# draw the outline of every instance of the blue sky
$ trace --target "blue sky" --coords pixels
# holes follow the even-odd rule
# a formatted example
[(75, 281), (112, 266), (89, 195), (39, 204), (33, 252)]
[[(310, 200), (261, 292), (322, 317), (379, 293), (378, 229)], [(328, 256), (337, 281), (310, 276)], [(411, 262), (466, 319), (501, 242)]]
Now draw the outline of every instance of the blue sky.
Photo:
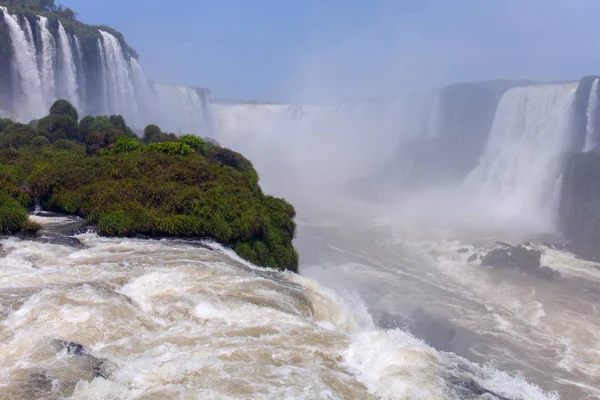
[(122, 32), (130, 44), (140, 53), (142, 64), (149, 78), (162, 83), (205, 86), (211, 89), (214, 97), (250, 100), (299, 101), (372, 96), (391, 96), (453, 82), (499, 78), (547, 80), (577, 79), (583, 75), (600, 73), (600, 52), (597, 45), (600, 37), (600, 1), (592, 0), (261, 0), (56, 0), (62, 5), (74, 8), (82, 22), (109, 25)]

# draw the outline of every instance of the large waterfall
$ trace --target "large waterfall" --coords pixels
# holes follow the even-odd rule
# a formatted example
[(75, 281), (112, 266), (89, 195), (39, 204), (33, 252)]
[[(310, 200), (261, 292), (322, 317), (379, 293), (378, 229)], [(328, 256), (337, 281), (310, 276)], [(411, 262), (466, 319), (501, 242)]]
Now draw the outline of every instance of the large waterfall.
[(575, 83), (565, 85), (545, 85), (511, 89), (503, 97), (496, 113), (486, 148), (479, 164), (466, 179), (466, 185), (475, 191), (481, 206), (487, 208), (497, 217), (505, 219), (525, 220), (543, 229), (551, 229), (554, 225), (554, 219), (558, 202), (557, 189), (564, 156), (571, 145), (570, 121), (573, 115), (573, 104), (576, 87)]
[(85, 38), (85, 43), (64, 24), (40, 15), (34, 20), (18, 15), (11, 15), (6, 7), (1, 7), (0, 36), (7, 38), (11, 48), (9, 57), (0, 61), (5, 66), (4, 73), (10, 79), (0, 79), (0, 109), (4, 117), (11, 117), (25, 122), (45, 115), (53, 101), (59, 98), (66, 98), (79, 108), (80, 115), (122, 114), (129, 124), (139, 129), (154, 122), (167, 131), (186, 133), (209, 134), (210, 122), (207, 91), (201, 88), (177, 87), (155, 84), (146, 78), (139, 63), (112, 33), (100, 29), (98, 38)]

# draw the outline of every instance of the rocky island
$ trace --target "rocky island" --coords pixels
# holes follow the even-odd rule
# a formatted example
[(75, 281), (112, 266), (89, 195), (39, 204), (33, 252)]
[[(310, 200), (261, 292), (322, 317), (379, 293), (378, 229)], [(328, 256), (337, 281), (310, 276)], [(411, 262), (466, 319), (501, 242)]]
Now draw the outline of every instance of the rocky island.
[(259, 185), (259, 177), (251, 162), (238, 153), (193, 135), (178, 136), (164, 132), (156, 125), (146, 126), (142, 140), (127, 125), (123, 117), (119, 115), (79, 118), (77, 110), (67, 100), (58, 100), (52, 105), (49, 115), (26, 125), (6, 119), (0, 120), (0, 232), (7, 234), (23, 233), (34, 234), (41, 228), (29, 219), (27, 210), (38, 204), (45, 210), (80, 216), (96, 226), (99, 234), (111, 236), (176, 237), (191, 237), (212, 239), (230, 247), (241, 257), (255, 264), (285, 270), (298, 271), (298, 256), (291, 243), (295, 233), (295, 208), (284, 200), (264, 194)]

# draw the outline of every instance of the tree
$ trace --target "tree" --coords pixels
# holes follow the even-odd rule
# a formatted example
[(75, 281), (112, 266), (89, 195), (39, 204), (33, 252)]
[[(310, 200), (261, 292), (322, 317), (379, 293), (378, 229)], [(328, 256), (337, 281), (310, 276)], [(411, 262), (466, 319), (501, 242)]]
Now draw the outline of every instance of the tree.
[(153, 124), (146, 126), (144, 130), (144, 142), (148, 142), (147, 143), (151, 142), (154, 137), (159, 135), (162, 133), (161, 129), (157, 125)]
[(186, 144), (192, 148), (196, 151), (202, 153), (202, 154), (206, 153), (207, 147), (207, 145), (205, 141), (201, 138), (197, 136), (191, 134), (187, 134), (180, 137), (179, 141)]
[(79, 121), (78, 113), (74, 106), (66, 100), (62, 99), (54, 102), (50, 109), (50, 115), (62, 115), (70, 117), (76, 121)]

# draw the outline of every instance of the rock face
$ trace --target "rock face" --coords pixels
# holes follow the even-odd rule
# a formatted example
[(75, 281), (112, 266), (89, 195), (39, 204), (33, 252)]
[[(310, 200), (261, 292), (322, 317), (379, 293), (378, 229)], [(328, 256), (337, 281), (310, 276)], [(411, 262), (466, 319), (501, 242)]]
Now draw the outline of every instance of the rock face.
[(551, 280), (560, 275), (559, 273), (548, 267), (541, 267), (541, 258), (542, 252), (539, 250), (529, 249), (522, 245), (512, 245), (504, 243), (499, 243), (501, 247), (493, 249), (484, 256), (481, 261), (482, 265), (496, 268), (507, 269), (516, 269), (523, 272), (534, 275), (542, 279)]
[(574, 244), (568, 248), (573, 251), (579, 256), (594, 261), (600, 261), (600, 254), (598, 250), (600, 243), (600, 154), (593, 152), (571, 154), (569, 158), (563, 176), (563, 181), (561, 195), (561, 202), (559, 210), (559, 220), (561, 232)]

